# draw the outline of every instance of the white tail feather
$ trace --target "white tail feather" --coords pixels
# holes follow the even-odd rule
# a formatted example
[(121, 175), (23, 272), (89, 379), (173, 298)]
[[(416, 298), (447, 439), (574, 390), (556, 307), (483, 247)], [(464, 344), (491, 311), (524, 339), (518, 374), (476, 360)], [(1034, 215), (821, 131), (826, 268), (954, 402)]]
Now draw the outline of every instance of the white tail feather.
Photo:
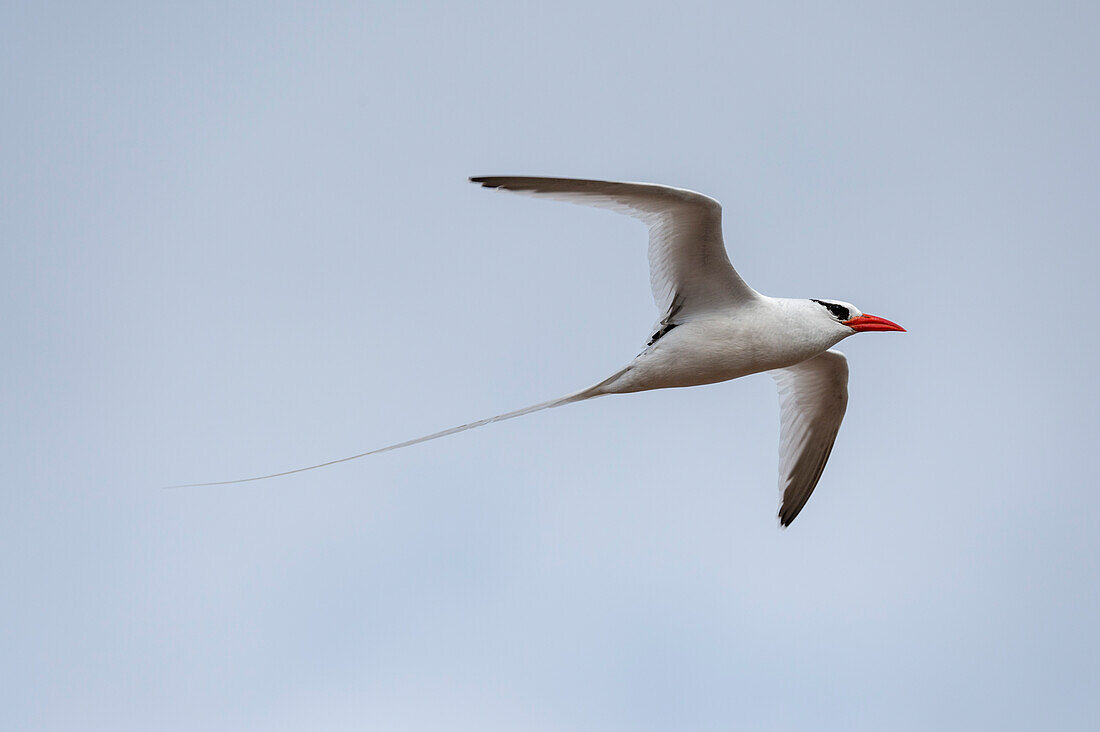
[(433, 440), (489, 424), (514, 418), (546, 409), (580, 401), (610, 393), (603, 388), (612, 382), (628, 369), (624, 369), (598, 384), (562, 397), (484, 419), (391, 445), (350, 456), (314, 465), (276, 473), (246, 478), (231, 480), (170, 486), (166, 488), (184, 488), (226, 485), (257, 481), (299, 473), (333, 465)]

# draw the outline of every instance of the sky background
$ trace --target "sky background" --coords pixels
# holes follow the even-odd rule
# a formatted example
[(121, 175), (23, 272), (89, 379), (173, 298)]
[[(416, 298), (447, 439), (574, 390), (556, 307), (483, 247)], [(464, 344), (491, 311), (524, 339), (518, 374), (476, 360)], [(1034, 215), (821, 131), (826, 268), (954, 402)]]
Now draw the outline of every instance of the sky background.
[[(0, 21), (0, 717), (11, 730), (849, 730), (1092, 729), (1100, 712), (1100, 498), (1093, 463), (1098, 425), (1096, 286), (1100, 265), (1100, 11), (1095, 3), (722, 4), (616, 3), (2, 3)], [(556, 175), (659, 182), (699, 190), (722, 201), (730, 256), (747, 282), (768, 295), (841, 299), (905, 325), (908, 334), (860, 335), (841, 344), (851, 364), (849, 412), (818, 490), (790, 530), (776, 528), (778, 399), (765, 374), (719, 385), (598, 399), (317, 472), (248, 485), (165, 491), (160, 485), (257, 475), (337, 458), (557, 396), (605, 378), (641, 350), (654, 320), (641, 224), (613, 213), (482, 191), (464, 179), (485, 174)]]

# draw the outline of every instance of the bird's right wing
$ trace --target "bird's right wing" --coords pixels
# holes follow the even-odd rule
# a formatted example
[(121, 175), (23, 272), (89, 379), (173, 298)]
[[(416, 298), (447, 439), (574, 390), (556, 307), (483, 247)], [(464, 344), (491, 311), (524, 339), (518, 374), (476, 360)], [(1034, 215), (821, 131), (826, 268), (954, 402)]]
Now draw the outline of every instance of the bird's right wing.
[(779, 516), (782, 526), (788, 526), (803, 508), (817, 484), (829, 456), (846, 410), (847, 402), (848, 365), (845, 356), (838, 351), (828, 350), (820, 355), (791, 367), (771, 371), (779, 388), (781, 429), (780, 450), (780, 490), (782, 495)]
[(519, 177), (473, 177), (471, 181), (487, 187), (540, 196), (614, 210), (639, 219), (649, 226), (649, 259), (652, 291), (663, 324), (670, 325), (693, 315), (737, 306), (759, 295), (741, 279), (730, 263), (722, 238), (721, 205), (713, 199), (692, 191), (651, 184), (556, 178)]

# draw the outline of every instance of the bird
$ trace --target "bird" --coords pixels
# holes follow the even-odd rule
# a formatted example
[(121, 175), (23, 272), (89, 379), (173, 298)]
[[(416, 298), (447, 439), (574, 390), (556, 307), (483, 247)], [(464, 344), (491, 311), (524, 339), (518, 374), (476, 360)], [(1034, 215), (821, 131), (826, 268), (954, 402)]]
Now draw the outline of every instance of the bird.
[(644, 349), (624, 367), (594, 385), (551, 400), (362, 453), (301, 468), (247, 478), (173, 486), (190, 487), (237, 484), (294, 474), (414, 445), (527, 414), (608, 395), (712, 384), (763, 372), (771, 373), (778, 387), (780, 407), (779, 524), (786, 528), (800, 514), (821, 478), (847, 408), (849, 371), (846, 356), (831, 347), (848, 337), (861, 332), (906, 331), (902, 326), (884, 318), (864, 313), (850, 303), (839, 300), (776, 298), (761, 294), (747, 284), (732, 266), (723, 240), (721, 204), (713, 198), (691, 190), (655, 184), (552, 177), (484, 176), (468, 179), (481, 187), (607, 209), (631, 216), (648, 226), (648, 255), (651, 287), (659, 318)]

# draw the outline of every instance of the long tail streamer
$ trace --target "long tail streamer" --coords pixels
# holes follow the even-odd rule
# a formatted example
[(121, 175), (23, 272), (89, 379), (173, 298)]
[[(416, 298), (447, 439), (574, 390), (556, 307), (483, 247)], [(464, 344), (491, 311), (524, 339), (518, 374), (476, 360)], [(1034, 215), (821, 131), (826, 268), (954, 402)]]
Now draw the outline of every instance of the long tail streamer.
[(522, 416), (546, 409), (585, 400), (606, 393), (599, 389), (611, 379), (594, 386), (562, 397), (441, 431), (413, 439), (338, 459), (291, 470), (258, 476), (231, 480), (166, 486), (167, 489), (217, 486), (250, 482), (285, 476), (321, 468), (433, 440), (489, 424)]

